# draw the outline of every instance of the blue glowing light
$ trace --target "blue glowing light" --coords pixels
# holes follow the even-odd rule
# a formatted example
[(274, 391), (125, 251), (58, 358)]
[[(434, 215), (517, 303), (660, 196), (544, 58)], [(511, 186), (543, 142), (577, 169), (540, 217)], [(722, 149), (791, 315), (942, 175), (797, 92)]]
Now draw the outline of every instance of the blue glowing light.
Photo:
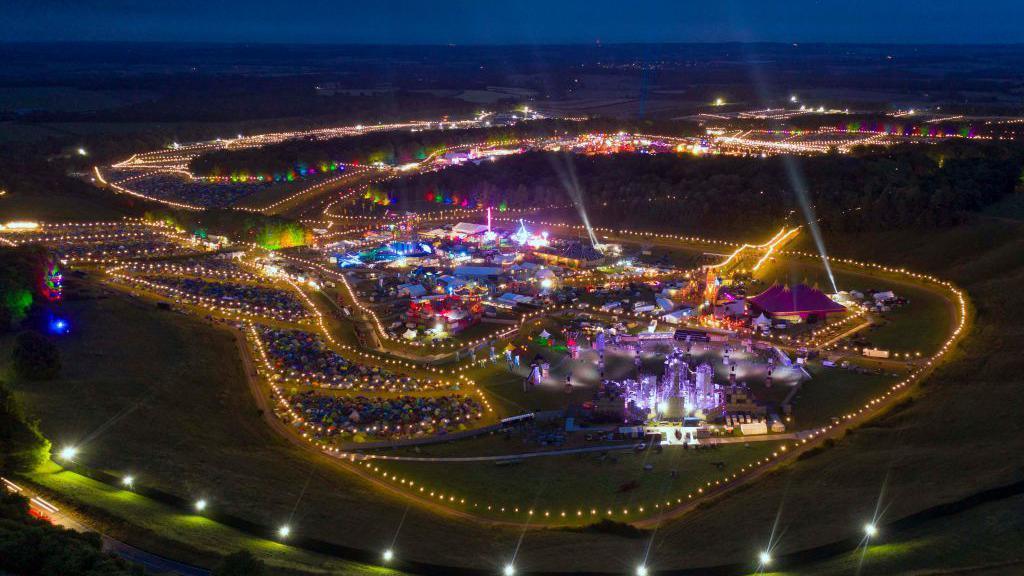
[(49, 324), (49, 328), (51, 333), (58, 334), (64, 334), (68, 332), (70, 327), (68, 322), (66, 320), (58, 318), (54, 318)]

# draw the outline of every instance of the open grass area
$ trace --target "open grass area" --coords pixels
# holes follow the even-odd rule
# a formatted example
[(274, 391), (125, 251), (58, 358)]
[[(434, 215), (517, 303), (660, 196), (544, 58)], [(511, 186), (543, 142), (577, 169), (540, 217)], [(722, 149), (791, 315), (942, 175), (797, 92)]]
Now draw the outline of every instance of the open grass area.
[[(662, 450), (595, 452), (517, 459), (459, 462), (373, 461), (383, 471), (413, 480), (427, 491), (443, 493), (447, 498), (465, 499), (474, 512), (489, 517), (506, 520), (530, 521), (541, 524), (585, 524), (603, 516), (624, 522), (636, 516), (638, 508), (651, 512), (671, 502), (685, 501), (707, 482), (720, 479), (724, 474), (738, 472), (740, 468), (772, 453), (779, 445), (775, 442), (756, 442), (748, 444), (729, 445), (699, 450), (670, 447)], [(534, 515), (526, 515), (532, 508)]]
[(467, 376), (475, 381), (484, 391), (501, 414), (508, 416), (538, 411), (561, 410), (572, 404), (578, 404), (592, 398), (593, 391), (590, 387), (576, 386), (571, 393), (566, 393), (563, 387), (542, 388), (524, 387), (524, 376), (509, 373), (503, 359), (499, 363), (467, 372)]
[(86, 507), (73, 506), (72, 511), (91, 519), (102, 516), (96, 523), (106, 532), (128, 539), (136, 545), (150, 551), (165, 552), (170, 547), (176, 560), (200, 565), (207, 564), (226, 551), (247, 550), (264, 561), (275, 571), (295, 572), (340, 573), (362, 575), (400, 574), (396, 571), (335, 559), (243, 533), (197, 514), (188, 513), (159, 503), (130, 491), (106, 485), (62, 468), (58, 464), (49, 463), (27, 477), (34, 483), (48, 490), (79, 502), (88, 502)]
[(636, 444), (635, 440), (624, 440), (612, 442), (605, 440), (586, 440), (584, 435), (567, 435), (564, 443), (557, 445), (552, 443), (542, 444), (538, 439), (538, 435), (548, 434), (564, 430), (556, 421), (533, 428), (507, 433), (494, 431), (472, 437), (420, 446), (395, 447), (371, 451), (369, 453), (390, 456), (435, 457), (465, 457), (514, 455), (524, 453), (562, 450), (569, 448), (580, 448), (621, 444), (632, 447)]
[(25, 193), (19, 190), (13, 190), (0, 197), (0, 223), (15, 220), (23, 220), (47, 222), (68, 221), (105, 221), (119, 219), (130, 214), (130, 210), (104, 202), (102, 196), (112, 193), (97, 189), (89, 194), (66, 193), (59, 190), (52, 190), (45, 194), (39, 193)]
[(26, 109), (33, 110), (62, 111), (90, 111), (117, 107), (151, 98), (153, 94), (139, 90), (85, 90), (72, 87), (52, 86), (19, 86), (0, 88), (0, 111), (8, 112)]
[(889, 530), (882, 526), (878, 537), (865, 548), (825, 561), (774, 574), (785, 575), (843, 576), (859, 572), (863, 574), (956, 574), (965, 573), (989, 575), (1024, 573), (1024, 496), (1017, 496), (1005, 500), (989, 503), (953, 516), (935, 519), (913, 529)]
[(881, 315), (882, 325), (869, 327), (859, 334), (870, 342), (873, 347), (896, 352), (920, 352), (924, 355), (932, 354), (939, 348), (950, 330), (950, 310), (939, 296), (932, 292), (915, 287), (899, 286), (894, 288), (898, 295), (910, 299), (908, 304), (895, 310)]
[(808, 429), (828, 424), (833, 417), (839, 417), (862, 407), (867, 401), (883, 392), (899, 379), (887, 375), (863, 374), (837, 367), (830, 368), (815, 365), (807, 367), (812, 378), (803, 382), (800, 389), (793, 398), (793, 429)]

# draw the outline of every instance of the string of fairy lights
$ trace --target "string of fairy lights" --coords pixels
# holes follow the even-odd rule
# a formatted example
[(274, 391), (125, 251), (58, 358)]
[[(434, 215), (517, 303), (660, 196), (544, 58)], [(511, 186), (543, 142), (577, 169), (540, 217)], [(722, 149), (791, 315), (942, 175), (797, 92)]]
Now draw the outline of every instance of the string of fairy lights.
[[(662, 513), (720, 492), (786, 458), (868, 416), (926, 375), (950, 350), (964, 332), (968, 319), (968, 304), (964, 293), (950, 282), (904, 269), (848, 259), (833, 258), (832, 263), (892, 275), (898, 275), (945, 290), (956, 303), (957, 317), (954, 329), (940, 348), (885, 391), (845, 414), (838, 415), (836, 421), (792, 441), (784, 441), (770, 454), (692, 490), (659, 501), (613, 507), (597, 502), (582, 503), (553, 509), (530, 504), (471, 497), (440, 486), (429, 487), (413, 479), (385, 470), (386, 456), (356, 453), (317, 439), (324, 427), (307, 421), (290, 405), (282, 387), (300, 382), (315, 386), (316, 373), (284, 373), (274, 367), (254, 326), (274, 310), (248, 306), (227, 307), (217, 299), (189, 295), (136, 275), (158, 272), (179, 275), (201, 274), (219, 278), (252, 282), (253, 274), (231, 276), (230, 272), (168, 264), (125, 264), (106, 269), (110, 276), (157, 291), (164, 291), (241, 321), (260, 368), (272, 389), (279, 411), (299, 424), (300, 435), (320, 450), (347, 461), (399, 491), (419, 499), (472, 512), (497, 514), (518, 521), (543, 519), (554, 522), (570, 522), (579, 518), (604, 516), (627, 519)], [(371, 362), (455, 376), (459, 386), (480, 397), (484, 410), (475, 416), (480, 419), (493, 411), (482, 391), (461, 372), (492, 360), (485, 358), (446, 369), (364, 352), (335, 339), (319, 307), (295, 281), (285, 275), (281, 279), (300, 297), (319, 333), (333, 346)], [(773, 254), (816, 260), (818, 254), (785, 250), (780, 247), (797, 231), (784, 229), (765, 244), (755, 245), (654, 232), (594, 228), (595, 232), (626, 237), (682, 241), (714, 246), (737, 247), (720, 266), (730, 265), (745, 249), (762, 252), (753, 269), (757, 270)], [(568, 310), (601, 311), (598, 306), (583, 304), (548, 306), (519, 318), (517, 327), (469, 342), (448, 344), (448, 347), (471, 347), (508, 338), (519, 331), (527, 322)], [(352, 303), (369, 318), (380, 336), (393, 341), (372, 309), (363, 305), (345, 276), (317, 263), (287, 255), (281, 257), (316, 269), (341, 282)], [(867, 311), (860, 306), (840, 322), (800, 337), (769, 336), (794, 343), (817, 347), (847, 326), (862, 320)], [(114, 167), (151, 167), (158, 162), (162, 168), (189, 156), (139, 154)], [(144, 196), (117, 184), (106, 183), (98, 167), (94, 169), (98, 180), (115, 190), (181, 208), (195, 210), (203, 208)], [(339, 176), (300, 191), (263, 209), (270, 210), (336, 180)], [(44, 237), (50, 242), (70, 242), (100, 239), (101, 234)], [(261, 145), (281, 136), (265, 135), (264, 141), (253, 137), (235, 140), (236, 147)], [(651, 319), (655, 314), (614, 311), (609, 316)], [(358, 219), (328, 212), (341, 198), (325, 207), (324, 216), (337, 219)], [(583, 230), (583, 226), (529, 221), (536, 224)], [(388, 431), (371, 425), (362, 430), (367, 434)], [(201, 144), (179, 149), (204, 151)], [(59, 230), (62, 225), (47, 225), (45, 229)], [(295, 319), (269, 316), (287, 323)], [(588, 278), (583, 274), (571, 277), (576, 281)], [(437, 387), (422, 390), (447, 389), (439, 381)], [(124, 233), (118, 238), (133, 238), (132, 233)], [(351, 190), (345, 199), (364, 189)], [(463, 214), (453, 210), (447, 218)], [(508, 215), (504, 221), (515, 221)]]
[[(112, 223), (88, 223), (76, 226), (60, 225), (48, 225), (46, 229), (51, 230), (69, 229), (76, 227), (81, 230), (100, 225), (115, 226), (135, 225), (141, 227), (154, 228), (173, 232), (172, 228), (162, 223), (148, 223), (114, 222)], [(497, 343), (516, 334), (517, 328), (500, 331), (473, 341), (456, 344), (452, 347), (459, 346), (471, 348), (488, 342)], [(826, 335), (815, 332), (809, 338), (795, 339), (786, 335), (778, 336), (772, 335), (770, 338), (796, 345), (803, 345), (814, 346), (820, 344), (818, 337)], [(486, 364), (487, 357), (479, 360), (465, 363), (450, 370), (446, 370), (430, 366), (430, 370), (440, 373), (448, 373), (457, 374), (474, 367)], [(621, 311), (613, 311), (612, 316), (617, 317), (631, 317), (638, 320), (650, 320), (657, 316), (652, 313), (628, 313)], [(344, 282), (345, 286), (351, 291), (351, 287), (343, 276), (314, 263), (294, 259), (307, 265), (315, 265), (321, 270), (329, 273)], [(96, 263), (109, 262), (117, 259), (101, 258), (92, 259), (82, 258), (77, 262), (84, 263)], [(364, 307), (364, 311), (374, 318), (377, 329), (382, 329), (382, 325), (371, 309)], [(45, 236), (49, 240), (75, 240), (76, 236)], [(87, 238), (106, 238), (115, 236), (96, 233), (81, 235)], [(534, 314), (523, 318), (520, 324), (541, 314), (552, 311), (551, 307), (543, 309), (539, 314)], [(368, 357), (377, 361), (392, 362), (401, 362), (403, 361), (378, 357)], [(913, 356), (920, 357), (920, 352), (913, 353), (902, 353), (905, 358)], [(592, 311), (601, 312), (594, 307), (582, 305)], [(134, 257), (139, 255), (125, 253), (120, 256)], [(584, 278), (593, 273), (589, 272), (579, 275)], [(253, 312), (244, 310), (235, 310), (236, 313)], [(855, 310), (853, 315), (861, 315), (861, 310)], [(773, 240), (763, 245), (772, 246)], [(902, 354), (898, 352), (894, 355), (898, 358)], [(852, 321), (851, 317), (842, 322)], [(708, 243), (713, 241), (702, 239)], [(204, 304), (213, 304), (209, 302)]]
[[(200, 296), (138, 276), (137, 274), (167, 274), (184, 275), (199, 272), (224, 280), (259, 284), (261, 267), (243, 260), (239, 264), (250, 267), (255, 273), (182, 266), (174, 263), (147, 263), (131, 262), (106, 268), (107, 277), (122, 281), (131, 286), (173, 298), (183, 299), (193, 306), (227, 319), (241, 322), (249, 328), (249, 341), (263, 361), (262, 369), (275, 383), (279, 402), (287, 405), (287, 399), (278, 384), (292, 385), (301, 384), (317, 388), (333, 388), (333, 382), (326, 380), (321, 374), (290, 371), (286, 373), (275, 368), (266, 357), (265, 349), (254, 328), (254, 324), (270, 319), (289, 324), (306, 322), (276, 309)], [(384, 384), (376, 387), (360, 386), (359, 379), (345, 389), (350, 392), (369, 392), (379, 396), (385, 392), (418, 393), (449, 390), (466, 390), (478, 398), (486, 413), (493, 412), (489, 401), (471, 380), (460, 374), (455, 381), (416, 378), (411, 381), (402, 381), (400, 376), (391, 375), (382, 378)], [(305, 308), (309, 311), (318, 330), (333, 346), (354, 353), (363, 359), (382, 363), (399, 364), (407, 368), (418, 368), (414, 363), (397, 361), (367, 354), (336, 340), (324, 322), (324, 317), (316, 305), (293, 280), (285, 276), (280, 278), (303, 302)], [(382, 427), (371, 426), (354, 431), (363, 434), (387, 433), (392, 430), (387, 426)], [(420, 432), (434, 425), (450, 423), (436, 420), (420, 422)], [(303, 423), (308, 433), (323, 433), (324, 427)], [(301, 422), (302, 418), (289, 408), (288, 415), (296, 422)], [(451, 423), (458, 424), (468, 423), (467, 419), (456, 419)], [(363, 377), (362, 382), (368, 382), (370, 377)], [(411, 430), (397, 430), (413, 434)], [(485, 416), (483, 411), (477, 417)]]
[[(3, 238), (8, 245), (38, 243), (56, 249), (65, 264), (106, 264), (141, 258), (156, 258), (168, 256), (186, 256), (200, 253), (207, 250), (198, 239), (162, 222), (133, 219), (113, 222), (93, 222), (54, 224), (32, 222), (23, 227), (10, 230), (9, 238)], [(86, 248), (95, 245), (95, 250), (69, 253), (68, 247)]]
[[(837, 259), (836, 263), (865, 267), (873, 267), (888, 273), (909, 274), (912, 278), (935, 283), (951, 291), (960, 303), (960, 322), (948, 341), (933, 358), (917, 368), (883, 394), (870, 400), (861, 408), (841, 416), (839, 422), (846, 422), (862, 416), (915, 380), (946, 352), (961, 332), (966, 321), (966, 302), (962, 293), (951, 284), (926, 275), (911, 273), (899, 269), (849, 260)], [(477, 502), (436, 489), (432, 490), (416, 481), (383, 471), (380, 466), (364, 463), (366, 469), (402, 487), (416, 487), (419, 495), (434, 499), (441, 503), (467, 505), (475, 509), (497, 510), (514, 514), (524, 513), (533, 517), (533, 509), (520, 506), (504, 506), (494, 503)], [(738, 478), (736, 473), (723, 477), (698, 489), (696, 493), (687, 494), (686, 501), (705, 493), (704, 487), (712, 490)], [(742, 467), (738, 474), (744, 474), (749, 470), (768, 464), (786, 450), (785, 444), (769, 458), (764, 458), (748, 466)], [(814, 432), (789, 446), (797, 448), (827, 432), (840, 424), (832, 424)], [(637, 504), (634, 508), (623, 508), (621, 514), (627, 517), (630, 513), (643, 514), (645, 507)], [(816, 255), (802, 252), (782, 251), (788, 255), (813, 259)], [(372, 460), (377, 457), (340, 453), (354, 460)], [(570, 306), (545, 308), (534, 315), (541, 316)], [(573, 516), (572, 510), (561, 510), (553, 513), (559, 519)], [(774, 249), (779, 245), (774, 238), (761, 247)], [(575, 512), (576, 518), (585, 515), (587, 507), (579, 507)], [(605, 508), (605, 515), (618, 515), (617, 509)], [(552, 517), (553, 511), (544, 509), (543, 514), (546, 519)], [(598, 514), (599, 507), (590, 507), (592, 516)], [(326, 447), (329, 452), (338, 453), (337, 447)], [(661, 502), (655, 502), (652, 509), (660, 510)], [(676, 505), (684, 501), (682, 496), (677, 496)], [(489, 361), (484, 359), (470, 364), (479, 364)], [(673, 504), (670, 500), (665, 503), (668, 508)], [(746, 248), (741, 245), (737, 252)], [(528, 319), (523, 317), (521, 324)]]
[[(291, 422), (298, 424), (300, 436), (326, 453), (333, 455), (340, 453), (340, 448), (317, 439), (317, 436), (324, 433), (327, 427), (308, 422), (301, 413), (296, 410), (289, 401), (290, 394), (282, 388), (282, 376), (273, 366), (269, 359), (262, 341), (252, 323), (247, 323), (244, 328), (247, 338), (255, 350), (259, 370), (264, 374), (273, 394), (279, 415), (284, 413)], [(447, 419), (431, 418), (420, 422), (413, 428), (399, 427), (396, 432), (411, 436), (432, 427), (449, 423)], [(485, 414), (493, 411), (484, 394), (467, 379), (463, 379), (471, 393), (477, 395), (485, 411), (476, 413), (477, 419), (484, 418)], [(390, 432), (391, 428), (386, 425), (380, 426), (373, 425), (360, 428), (352, 426), (353, 433), (371, 435)], [(465, 419), (453, 423), (469, 422)]]
[[(228, 315), (237, 319), (267, 318), (283, 322), (295, 322), (302, 323), (305, 319), (305, 312), (289, 312), (278, 308), (256, 305), (229, 299), (204, 296), (174, 287), (164, 283), (125, 273), (123, 267), (113, 267), (106, 270), (107, 275), (112, 278), (123, 281), (128, 285), (138, 289), (146, 290), (176, 300), (183, 300), (193, 306), (199, 307), (221, 315)], [(241, 281), (237, 277), (232, 280)]]
[[(822, 427), (793, 442), (782, 444), (771, 454), (741, 467), (738, 472), (727, 474), (692, 491), (654, 502), (623, 507), (610, 507), (598, 504), (570, 506), (555, 510), (533, 506), (477, 500), (454, 494), (449, 490), (422, 485), (414, 479), (388, 472), (378, 462), (387, 461), (386, 457), (353, 453), (312, 438), (318, 430), (301, 420), (301, 416), (293, 411), (276, 381), (271, 384), (281, 409), (301, 424), (303, 437), (325, 452), (361, 466), (365, 474), (374, 475), (396, 489), (417, 498), (448, 506), (458, 506), (466, 510), (493, 513), (522, 520), (538, 521), (542, 517), (547, 521), (570, 522), (574, 519), (603, 516), (628, 519), (653, 513), (657, 514), (692, 502), (704, 496), (719, 492), (791, 454), (845, 425), (865, 416), (923, 376), (950, 350), (965, 328), (967, 320), (967, 302), (963, 292), (950, 283), (925, 274), (910, 272), (904, 269), (846, 259), (834, 259), (835, 263), (888, 273), (905, 275), (916, 280), (931, 283), (948, 290), (958, 302), (958, 321), (948, 340), (935, 355), (885, 392), (866, 402), (862, 407), (842, 415), (839, 422)], [(249, 324), (247, 328), (265, 372), (275, 379), (269, 361), (254, 328)], [(803, 252), (787, 251), (787, 255), (813, 259), (818, 255)], [(372, 433), (374, 428), (370, 427), (365, 431)]]
[[(507, 330), (468, 341), (436, 344), (430, 343), (407, 342), (392, 336), (385, 330), (383, 324), (372, 308), (362, 303), (345, 276), (318, 263), (294, 257), (285, 256), (294, 262), (317, 269), (328, 276), (341, 282), (348, 294), (349, 298), (360, 311), (370, 317), (375, 328), (382, 339), (405, 345), (424, 346), (442, 349), (465, 348), (471, 349), (488, 342), (496, 343), (515, 334), (517, 330)], [(760, 244), (742, 244), (721, 263), (711, 267), (725, 267), (731, 264), (746, 250), (764, 251), (752, 270), (755, 271), (772, 256), (776, 250), (794, 237), (800, 231), (798, 227), (793, 229), (782, 228), (767, 242)], [(825, 337), (826, 333), (820, 332), (806, 338), (793, 338), (787, 335), (772, 335), (768, 337), (796, 345), (815, 345), (819, 342), (814, 338)], [(642, 312), (628, 313), (621, 311), (612, 311), (613, 317), (623, 315), (639, 320), (653, 320), (659, 318), (656, 312)], [(583, 281), (596, 278), (597, 272), (589, 271), (580, 271), (577, 275), (568, 277), (569, 281)], [(460, 371), (485, 363), (486, 358), (468, 364), (456, 369)], [(858, 306), (844, 322), (850, 322), (854, 317), (863, 315), (863, 311)], [(717, 241), (705, 239), (687, 238), (688, 241), (698, 241), (712, 244)], [(542, 309), (543, 313), (549, 312), (554, 308), (549, 307)], [(522, 319), (519, 326), (534, 315)], [(673, 272), (666, 272), (664, 276), (671, 276)], [(695, 269), (683, 273), (694, 273)], [(597, 310), (594, 306), (589, 309)], [(753, 330), (746, 330), (752, 334)]]
[[(464, 511), (484, 511), (524, 520), (536, 521), (540, 517), (557, 522), (564, 520), (569, 521), (583, 517), (604, 516), (612, 518), (630, 519), (644, 514), (659, 513), (720, 491), (788, 456), (792, 457), (815, 440), (829, 436), (869, 415), (926, 375), (950, 350), (964, 331), (968, 318), (968, 305), (964, 293), (953, 284), (930, 275), (912, 272), (899, 268), (848, 259), (832, 259), (838, 264), (898, 275), (929, 283), (947, 291), (957, 303), (958, 319), (949, 337), (937, 352), (883, 392), (867, 401), (863, 406), (836, 417), (831, 424), (821, 427), (794, 441), (784, 442), (770, 455), (741, 467), (738, 472), (727, 473), (715, 480), (709, 480), (695, 490), (665, 500), (622, 507), (610, 507), (593, 503), (582, 503), (557, 509), (542, 509), (534, 503), (513, 503), (475, 499), (453, 493), (440, 487), (429, 487), (411, 478), (387, 471), (381, 464), (387, 460), (387, 456), (333, 451), (329, 452), (362, 466), (365, 473), (375, 475), (394, 488), (411, 496), (437, 503), (452, 506), (456, 504)], [(817, 254), (787, 250), (787, 255), (810, 259), (818, 258)]]
[[(287, 385), (287, 378), (274, 370), (252, 322), (244, 322), (245, 330), (254, 350), (262, 373), (267, 377), (280, 413), (297, 423), (300, 436), (325, 453), (346, 461), (365, 476), (372, 477), (393, 489), (415, 499), (464, 511), (516, 523), (529, 522), (534, 523), (569, 524), (601, 517), (629, 521), (676, 511), (709, 496), (719, 494), (785, 460), (793, 458), (803, 450), (872, 414), (925, 375), (948, 353), (965, 329), (968, 318), (968, 304), (962, 291), (949, 282), (901, 268), (854, 260), (832, 258), (833, 263), (888, 274), (899, 275), (937, 286), (951, 294), (957, 304), (957, 322), (948, 339), (937, 352), (884, 392), (869, 400), (863, 405), (840, 416), (831, 424), (809, 432), (796, 440), (782, 441), (771, 453), (693, 489), (656, 500), (623, 506), (597, 502), (583, 502), (551, 508), (532, 502), (515, 503), (493, 498), (457, 494), (455, 490), (441, 486), (428, 486), (407, 475), (391, 472), (386, 468), (387, 456), (355, 453), (318, 439), (324, 427), (304, 420), (289, 403), (281, 385)], [(352, 349), (336, 341), (331, 335), (318, 308), (290, 278), (284, 279), (314, 312), (314, 318), (321, 333), (336, 346)], [(779, 245), (770, 240), (767, 246), (778, 254), (815, 260), (819, 255), (800, 251), (775, 250)], [(475, 416), (479, 418), (493, 411), (481, 391), (465, 378), (466, 385), (481, 398), (484, 410)], [(674, 235), (605, 229), (610, 233), (633, 236), (670, 238)], [(169, 264), (163, 270), (172, 273), (191, 273), (196, 269)], [(738, 246), (736, 254), (745, 248), (733, 242), (687, 239), (713, 245)], [(827, 335), (822, 331), (816, 331), (807, 336), (807, 343), (819, 342)], [(365, 427), (361, 433), (370, 434), (387, 431), (387, 425)], [(132, 264), (143, 271), (160, 269), (160, 264)], [(421, 423), (403, 433), (415, 434), (417, 426), (423, 429), (440, 423), (432, 420), (429, 424)], [(557, 312), (558, 307), (550, 307), (536, 313), (536, 317)], [(291, 527), (284, 526), (278, 533), (282, 538), (287, 537)], [(842, 321), (854, 322), (860, 310)], [(771, 560), (764, 551), (761, 555), (762, 564)], [(126, 476), (126, 487), (134, 481), (134, 477)], [(197, 510), (205, 509), (205, 499), (201, 508), (197, 501)], [(520, 318), (520, 326), (529, 318)]]

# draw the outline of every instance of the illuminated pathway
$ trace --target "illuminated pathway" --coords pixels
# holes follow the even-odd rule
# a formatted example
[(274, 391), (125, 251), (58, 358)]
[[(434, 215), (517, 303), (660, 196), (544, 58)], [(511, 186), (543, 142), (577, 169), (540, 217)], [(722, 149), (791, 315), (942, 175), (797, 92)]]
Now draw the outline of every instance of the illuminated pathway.
[[(775, 452), (721, 477), (688, 494), (677, 494), (665, 500), (597, 514), (642, 525), (687, 512), (707, 495), (725, 492), (732, 486), (755, 479), (781, 461), (789, 461), (826, 438), (837, 437), (850, 426), (858, 424), (898, 398), (934, 368), (965, 332), (969, 320), (966, 296), (952, 284), (924, 275), (871, 263), (832, 258), (832, 264), (853, 274), (878, 275), (939, 291), (955, 312), (952, 334), (936, 354), (913, 365), (909, 374), (878, 396), (844, 414), (835, 414), (838, 423), (808, 431), (764, 438), (782, 442)], [(289, 288), (300, 297), (311, 314), (313, 327), (340, 353), (376, 365), (414, 373), (452, 377), (488, 402), (476, 385), (462, 376), (465, 370), (483, 364), (486, 360), (441, 366), (431, 365), (487, 341), (502, 342), (527, 322), (574, 309), (594, 310), (578, 306), (552, 306), (521, 318), (516, 327), (467, 343), (411, 346), (390, 337), (374, 311), (360, 302), (346, 275), (319, 263), (280, 253), (282, 258), (338, 282), (343, 301), (352, 307), (354, 316), (369, 326), (382, 346), (373, 351), (343, 344), (333, 332), (335, 323), (350, 320), (326, 311), (321, 295), (286, 279)], [(254, 210), (266, 213), (297, 213), (329, 230), (321, 239), (337, 238), (379, 226), (385, 218), (349, 216), (338, 212), (357, 199), (369, 184), (399, 176), (402, 170), (353, 168), (331, 181), (317, 183)], [(785, 246), (799, 234), (799, 228), (783, 228), (762, 244), (741, 244), (728, 241), (625, 229), (595, 228), (594, 232), (612, 241), (653, 244), (725, 253), (724, 260), (707, 268), (726, 274), (734, 269), (754, 272), (774, 258), (815, 262), (819, 255), (787, 251)], [(354, 454), (339, 446), (320, 443), (302, 431), (298, 434), (306, 445), (334, 457), (378, 485), (434, 507), (442, 506), (462, 515), (476, 516), (472, 510), (497, 506), (492, 502), (452, 494), (442, 486), (427, 487), (386, 470), (386, 458)], [(142, 170), (183, 171), (190, 158), (208, 149), (258, 146), (294, 137), (287, 133), (237, 139), (229, 143), (208, 144), (134, 156), (114, 168)], [(845, 134), (832, 140), (823, 132), (810, 143), (784, 134), (774, 145), (778, 151), (820, 152), (821, 147), (843, 146), (843, 142), (885, 144), (888, 134)], [(776, 338), (766, 341), (774, 345), (827, 347), (865, 327), (856, 312), (838, 333), (820, 331), (803, 340)], [(265, 375), (273, 373), (250, 323), (244, 324), (255, 362)], [(423, 214), (424, 221), (440, 222), (453, 221), (471, 216), (473, 212), (457, 209), (438, 214)], [(514, 524), (531, 521), (525, 507), (510, 508), (501, 521)], [(749, 145), (759, 134), (747, 133), (723, 136), (729, 145)], [(583, 226), (559, 223), (529, 221), (527, 223), (582, 234)], [(107, 184), (119, 192), (138, 195), (127, 180)], [(542, 511), (559, 517), (579, 516), (584, 506), (579, 509)], [(565, 454), (625, 448), (601, 447), (561, 451)], [(438, 153), (407, 171), (428, 169)], [(278, 380), (270, 378), (268, 383), (282, 403)], [(478, 458), (484, 460), (530, 457), (519, 454)], [(351, 127), (326, 134), (340, 135), (361, 133)], [(335, 195), (325, 193), (335, 184), (349, 186)], [(507, 213), (497, 220), (511, 222), (520, 218)], [(621, 314), (617, 317), (644, 319), (650, 316)], [(260, 251), (250, 246), (247, 259), (258, 255)], [(192, 205), (177, 203), (185, 210), (201, 209)], [(464, 461), (456, 457), (437, 461)], [(583, 274), (569, 282), (585, 279)], [(97, 167), (96, 177), (104, 178)]]

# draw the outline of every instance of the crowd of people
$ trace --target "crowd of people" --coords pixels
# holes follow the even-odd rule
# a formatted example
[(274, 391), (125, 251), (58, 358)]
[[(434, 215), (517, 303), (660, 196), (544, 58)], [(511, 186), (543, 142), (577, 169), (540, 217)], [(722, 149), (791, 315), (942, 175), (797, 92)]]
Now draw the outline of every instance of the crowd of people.
[(362, 396), (352, 397), (323, 395), (311, 390), (293, 394), (287, 399), (291, 410), (301, 418), (307, 432), (321, 440), (360, 440), (370, 437), (381, 439), (399, 439), (425, 435), (446, 434), (465, 429), (468, 423), (483, 416), (482, 405), (470, 396), (452, 395), (422, 397), (370, 398)]
[(263, 314), (288, 321), (294, 321), (309, 317), (309, 312), (297, 298), (290, 293), (283, 290), (256, 285), (222, 281), (213, 281), (199, 278), (157, 275), (146, 278), (149, 282), (165, 289), (172, 294), (196, 297), (203, 300), (214, 300), (228, 308), (235, 308), (252, 313)]
[(441, 382), (426, 381), (406, 375), (398, 375), (380, 367), (371, 367), (348, 360), (326, 346), (322, 339), (314, 333), (297, 330), (281, 330), (259, 325), (256, 330), (269, 360), (276, 371), (287, 377), (301, 379), (317, 386), (350, 390), (356, 389), (398, 392), (443, 387)]

